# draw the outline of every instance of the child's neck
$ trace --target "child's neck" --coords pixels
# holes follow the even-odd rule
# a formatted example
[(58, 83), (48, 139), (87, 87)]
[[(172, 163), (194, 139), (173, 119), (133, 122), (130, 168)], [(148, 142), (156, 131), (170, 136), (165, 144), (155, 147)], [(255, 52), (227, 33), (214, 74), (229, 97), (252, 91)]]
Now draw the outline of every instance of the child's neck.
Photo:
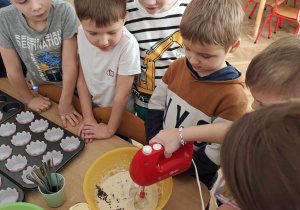
[(28, 19), (25, 17), (24, 17), (29, 27), (33, 29), (33, 30), (37, 32), (41, 32), (45, 27), (47, 22), (47, 18), (43, 21), (35, 21)]
[(227, 67), (226, 61), (225, 60), (215, 69), (201, 72), (197, 72), (200, 77), (204, 77), (209, 75), (222, 69), (226, 67)]

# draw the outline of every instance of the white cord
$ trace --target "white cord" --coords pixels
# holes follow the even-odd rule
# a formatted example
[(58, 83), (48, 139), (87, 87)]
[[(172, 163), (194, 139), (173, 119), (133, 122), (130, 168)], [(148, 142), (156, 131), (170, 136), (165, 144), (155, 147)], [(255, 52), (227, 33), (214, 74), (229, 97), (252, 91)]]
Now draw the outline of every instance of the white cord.
[(195, 163), (193, 159), (192, 158), (192, 162), (193, 162), (196, 174), (196, 177), (197, 181), (200, 194), (201, 202), (202, 206), (202, 210), (205, 210), (204, 203), (202, 195), (202, 192), (200, 182), (199, 180), (197, 168)]

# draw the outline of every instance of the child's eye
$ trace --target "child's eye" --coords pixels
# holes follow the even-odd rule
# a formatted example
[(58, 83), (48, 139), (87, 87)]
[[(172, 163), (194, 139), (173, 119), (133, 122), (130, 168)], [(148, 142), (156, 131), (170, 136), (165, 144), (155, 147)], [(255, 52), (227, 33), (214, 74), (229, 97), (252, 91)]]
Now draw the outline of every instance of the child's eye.
[(205, 59), (208, 59), (212, 57), (204, 55), (203, 55), (201, 56)]
[(96, 35), (96, 33), (88, 33), (93, 36), (94, 35)]
[(112, 35), (116, 34), (116, 32), (109, 32), (110, 35)]
[(185, 48), (186, 51), (190, 51), (190, 49), (186, 47)]
[(23, 4), (27, 2), (27, 0), (23, 0), (25, 1), (18, 2), (18, 4)]

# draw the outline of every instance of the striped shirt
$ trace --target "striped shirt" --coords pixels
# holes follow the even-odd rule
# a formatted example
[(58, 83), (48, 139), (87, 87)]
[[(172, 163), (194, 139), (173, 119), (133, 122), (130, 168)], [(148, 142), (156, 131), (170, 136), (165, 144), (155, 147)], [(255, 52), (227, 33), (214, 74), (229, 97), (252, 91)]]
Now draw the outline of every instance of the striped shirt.
[(178, 0), (174, 6), (166, 12), (155, 14), (150, 14), (139, 4), (138, 0), (127, 0), (127, 8), (128, 14), (126, 20), (125, 26), (136, 38), (139, 44), (141, 64), (141, 71), (142, 73), (135, 78), (134, 93), (136, 105), (145, 108), (147, 108), (149, 100), (154, 90), (171, 63), (178, 58), (184, 56), (184, 53), (182, 39), (179, 32), (180, 21), (184, 11), (190, 0)]

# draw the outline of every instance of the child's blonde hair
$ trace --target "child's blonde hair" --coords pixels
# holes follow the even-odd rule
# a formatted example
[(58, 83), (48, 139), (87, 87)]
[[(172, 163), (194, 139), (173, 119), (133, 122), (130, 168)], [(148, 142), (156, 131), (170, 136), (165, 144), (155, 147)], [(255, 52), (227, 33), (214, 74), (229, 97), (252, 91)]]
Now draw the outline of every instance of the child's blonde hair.
[(231, 127), (222, 144), (221, 153), (221, 163), (226, 184), (228, 189), (241, 209), (245, 210), (262, 209), (282, 210), (283, 209), (299, 209), (300, 205), (300, 112), (300, 101), (298, 100), (266, 107), (256, 111), (246, 114)]
[(300, 97), (300, 36), (294, 35), (289, 35), (279, 39), (271, 44), (261, 52), (253, 58), (248, 67), (246, 74), (246, 84), (251, 90), (258, 91), (262, 91), (267, 94), (272, 93), (284, 97), (282, 98)]
[(79, 19), (80, 20), (89, 19), (95, 21), (97, 27), (101, 27), (109, 25), (113, 22), (116, 22), (120, 20), (120, 19), (124, 19), (126, 15), (126, 0), (74, 0), (74, 3), (77, 15)]
[(185, 39), (190, 40), (194, 43), (199, 42), (203, 45), (207, 44), (220, 45), (227, 51), (239, 38), (241, 31), (244, 14), (243, 8), (241, 6), (239, 0), (192, 0), (186, 8), (181, 20), (180, 27), (181, 36)]

